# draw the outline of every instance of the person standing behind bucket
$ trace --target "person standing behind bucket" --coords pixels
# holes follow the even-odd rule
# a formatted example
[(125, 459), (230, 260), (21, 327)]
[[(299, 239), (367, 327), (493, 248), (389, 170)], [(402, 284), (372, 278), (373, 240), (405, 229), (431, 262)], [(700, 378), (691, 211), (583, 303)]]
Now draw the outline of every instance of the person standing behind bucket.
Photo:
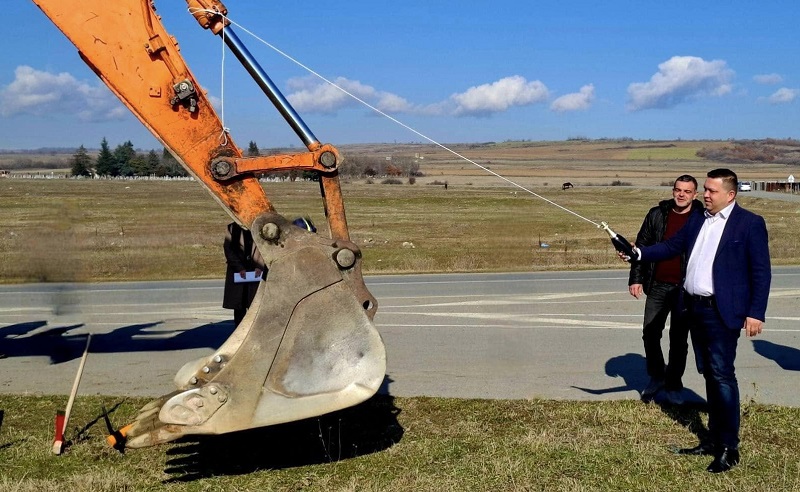
[(260, 253), (254, 243), (251, 232), (234, 223), (228, 224), (223, 247), (227, 265), (223, 301), (223, 308), (234, 310), (234, 322), (237, 327), (244, 317), (252, 302), (260, 284), (260, 280), (266, 277), (267, 271)]

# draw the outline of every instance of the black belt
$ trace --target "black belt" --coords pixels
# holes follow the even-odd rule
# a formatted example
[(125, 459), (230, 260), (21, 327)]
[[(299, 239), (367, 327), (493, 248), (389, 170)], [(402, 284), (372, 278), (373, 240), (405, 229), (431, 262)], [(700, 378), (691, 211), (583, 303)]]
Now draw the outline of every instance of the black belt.
[(715, 295), (708, 296), (704, 296), (694, 295), (686, 293), (686, 300), (690, 302), (695, 305), (714, 307), (716, 306)]

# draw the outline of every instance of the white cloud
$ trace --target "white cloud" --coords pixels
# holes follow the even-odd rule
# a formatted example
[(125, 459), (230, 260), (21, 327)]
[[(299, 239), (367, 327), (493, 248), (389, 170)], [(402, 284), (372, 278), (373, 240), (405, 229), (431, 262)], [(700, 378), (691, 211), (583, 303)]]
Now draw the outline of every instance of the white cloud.
[(753, 78), (754, 81), (760, 84), (769, 85), (774, 85), (783, 82), (783, 77), (775, 72), (770, 74), (765, 74), (755, 75)]
[(400, 113), (408, 112), (413, 110), (412, 106), (408, 101), (401, 97), (390, 93), (381, 93), (376, 105), (380, 109), (385, 112)]
[[(382, 111), (389, 113), (408, 113), (430, 115), (481, 116), (504, 111), (515, 106), (529, 105), (546, 100), (550, 94), (545, 85), (539, 81), (528, 82), (521, 75), (504, 78), (492, 83), (469, 88), (464, 92), (451, 95), (449, 99), (427, 105), (414, 105), (404, 98), (392, 93), (380, 91), (368, 85), (341, 77), (335, 79), (333, 83), (358, 98)], [(296, 110), (306, 112), (333, 113), (340, 109), (356, 106), (360, 103), (338, 88), (311, 76), (290, 79), (287, 84), (289, 92), (287, 99)]]
[(219, 97), (211, 95), (207, 95), (208, 99), (215, 111), (220, 111), (223, 107), (223, 100)]
[[(291, 92), (286, 98), (298, 111), (332, 113), (340, 109), (357, 105), (357, 101), (341, 90), (334, 86), (309, 76), (290, 79), (287, 84)], [(340, 88), (385, 112), (406, 112), (412, 109), (411, 105), (402, 97), (386, 92), (379, 91), (372, 87), (359, 82), (340, 77), (332, 81)]]
[(670, 108), (689, 100), (704, 96), (720, 96), (730, 93), (732, 89), (730, 82), (733, 77), (734, 72), (728, 68), (726, 62), (721, 60), (706, 61), (699, 57), (687, 56), (675, 56), (659, 65), (659, 71), (651, 77), (650, 82), (630, 84), (628, 88), (628, 109), (634, 111), (652, 108)]
[(551, 103), (550, 110), (561, 113), (581, 110), (585, 110), (591, 107), (595, 97), (595, 91), (593, 83), (581, 87), (580, 92), (567, 94), (558, 98)]
[(94, 86), (76, 79), (70, 74), (65, 72), (57, 74), (36, 70), (29, 66), (18, 66), (15, 71), (15, 80), (0, 90), (0, 114), (7, 116), (22, 114), (44, 115), (57, 113), (76, 114), (81, 121), (99, 121), (120, 119), (128, 115), (128, 111), (106, 87), (99, 83)]
[(522, 76), (509, 76), (495, 82), (472, 87), (463, 93), (451, 95), (451, 100), (456, 103), (456, 107), (453, 111), (453, 115), (485, 115), (505, 111), (512, 107), (530, 105), (547, 100), (549, 92), (546, 86), (538, 80), (529, 82)]
[(800, 95), (800, 89), (780, 88), (766, 99), (768, 102), (773, 105), (790, 103), (797, 99)]

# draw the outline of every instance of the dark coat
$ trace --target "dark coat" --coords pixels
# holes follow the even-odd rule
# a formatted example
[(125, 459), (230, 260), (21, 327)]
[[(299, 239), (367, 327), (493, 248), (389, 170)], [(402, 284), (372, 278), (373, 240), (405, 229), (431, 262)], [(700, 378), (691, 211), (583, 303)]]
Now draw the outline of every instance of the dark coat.
[[(662, 241), (666, 230), (668, 216), (675, 204), (674, 199), (662, 200), (657, 206), (650, 209), (643, 222), (636, 239), (635, 244), (640, 247), (653, 245)], [(641, 284), (646, 295), (648, 295), (652, 285), (656, 262), (633, 262), (631, 266), (628, 285)], [(703, 215), (704, 204), (695, 198), (692, 202), (690, 213)], [(684, 252), (681, 256), (681, 272), (685, 277), (685, 269), (688, 256)]]
[[(771, 281), (771, 270), (768, 246), (768, 237), (765, 222), (761, 216), (744, 209), (736, 203), (727, 221), (712, 265), (714, 291), (717, 309), (723, 321), (728, 328), (738, 330), (743, 328), (746, 316), (764, 321)], [(704, 216), (692, 215), (685, 226), (674, 236), (668, 240), (649, 247), (640, 248), (643, 261), (659, 261), (685, 252), (690, 255), (704, 221)]]
[(235, 223), (231, 223), (227, 227), (223, 248), (227, 264), (223, 303), (223, 308), (232, 309), (245, 309), (249, 307), (255, 295), (260, 282), (235, 283), (233, 276), (238, 275), (240, 271), (253, 271), (260, 268), (264, 273), (262, 278), (266, 278), (267, 271), (260, 253), (254, 243), (250, 231), (244, 229)]

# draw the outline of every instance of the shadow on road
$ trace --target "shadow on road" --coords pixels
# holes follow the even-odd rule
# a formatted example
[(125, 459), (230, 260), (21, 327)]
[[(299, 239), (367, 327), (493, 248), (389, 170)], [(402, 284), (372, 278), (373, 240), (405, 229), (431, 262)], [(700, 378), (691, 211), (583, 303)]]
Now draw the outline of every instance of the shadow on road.
[[(644, 357), (640, 354), (632, 353), (611, 357), (605, 364), (605, 373), (611, 377), (621, 377), (624, 384), (608, 388), (598, 389), (587, 388), (576, 386), (572, 387), (590, 394), (598, 395), (631, 391), (635, 391), (641, 394), (649, 381), (649, 378), (646, 371), (646, 362)], [(702, 404), (706, 401), (695, 392), (685, 387), (682, 393), (688, 404)], [(660, 404), (660, 399), (656, 397), (656, 402)]]
[[(138, 324), (120, 327), (109, 333), (93, 334), (89, 351), (94, 354), (103, 353), (123, 353), (153, 351), (174, 351), (199, 348), (217, 349), (230, 335), (234, 330), (233, 321), (223, 321), (180, 330), (153, 330), (162, 323)], [(0, 329), (0, 353), (7, 357), (44, 356), (49, 357), (52, 365), (70, 361), (81, 356), (86, 344), (86, 335), (82, 333), (70, 333), (84, 326), (82, 324), (47, 327), (47, 321), (36, 321), (6, 326)]]
[(359, 405), (322, 416), (284, 424), (215, 436), (201, 436), (177, 443), (167, 451), (168, 457), (166, 473), (172, 476), (164, 482), (189, 482), (213, 476), (246, 474), (261, 470), (278, 469), (325, 463), (335, 462), (381, 451), (389, 448), (403, 439), (404, 430), (397, 420), (400, 410), (395, 406), (393, 397), (389, 395), (377, 395)]
[(640, 393), (649, 381), (645, 369), (644, 358), (639, 354), (629, 353), (627, 354), (613, 357), (608, 360), (605, 365), (605, 373), (611, 377), (622, 377), (624, 384), (608, 388), (600, 389), (595, 389), (573, 386), (572, 387), (593, 395), (598, 395), (630, 391), (636, 391)]
[(782, 369), (790, 371), (800, 371), (800, 350), (790, 347), (763, 340), (753, 340), (753, 347), (755, 352), (764, 357), (775, 361)]

